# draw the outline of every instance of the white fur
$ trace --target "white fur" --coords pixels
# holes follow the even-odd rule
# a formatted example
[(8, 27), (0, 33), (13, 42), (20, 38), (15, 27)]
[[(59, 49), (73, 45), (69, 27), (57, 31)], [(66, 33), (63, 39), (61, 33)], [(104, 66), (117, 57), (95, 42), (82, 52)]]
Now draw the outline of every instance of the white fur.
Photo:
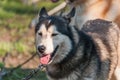
[[(71, 42), (70, 39), (66, 36), (60, 33), (59, 34), (59, 35), (55, 37), (54, 41), (53, 41), (55, 46), (59, 45), (59, 48), (56, 53), (54, 59), (53, 57), (53, 62), (56, 63), (61, 61), (61, 59), (62, 61), (65, 56), (66, 58), (66, 55), (70, 52), (72, 44), (71, 46)], [(62, 53), (63, 52), (65, 53)]]
[[(48, 31), (45, 26), (45, 24), (42, 24), (37, 34), (36, 33), (37, 39), (36, 38), (37, 41), (35, 42), (38, 42), (37, 45), (38, 46), (44, 45), (45, 47), (46, 48), (44, 53), (47, 54), (48, 54), (52, 53), (54, 49), (53, 48), (53, 41), (51, 36), (52, 32), (53, 31), (48, 29)], [(42, 33), (42, 36), (39, 35), (39, 33)]]

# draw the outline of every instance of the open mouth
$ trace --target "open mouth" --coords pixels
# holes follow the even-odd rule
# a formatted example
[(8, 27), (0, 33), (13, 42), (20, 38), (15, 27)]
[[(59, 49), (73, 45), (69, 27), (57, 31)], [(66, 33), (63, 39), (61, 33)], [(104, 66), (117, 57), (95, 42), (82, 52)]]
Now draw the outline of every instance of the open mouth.
[(54, 57), (56, 52), (59, 47), (58, 45), (53, 52), (53, 53), (45, 55), (44, 54), (41, 58), (40, 56), (40, 63), (44, 65), (47, 65), (51, 63), (53, 59), (53, 57)]

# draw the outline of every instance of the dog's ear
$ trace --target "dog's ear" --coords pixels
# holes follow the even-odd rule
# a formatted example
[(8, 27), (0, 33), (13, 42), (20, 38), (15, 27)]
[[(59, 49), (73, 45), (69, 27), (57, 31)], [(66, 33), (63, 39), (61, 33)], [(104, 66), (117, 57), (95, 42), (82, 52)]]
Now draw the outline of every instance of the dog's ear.
[(75, 16), (75, 8), (74, 6), (70, 12), (69, 12), (67, 16), (69, 17), (67, 18), (71, 18)]
[(72, 17), (76, 16), (75, 15), (75, 8), (71, 8), (73, 9), (65, 16), (63, 17), (67, 18), (65, 19), (69, 21), (67, 22), (70, 22)]
[(47, 17), (48, 15), (47, 11), (45, 7), (41, 8), (41, 9), (39, 13), (39, 17)]

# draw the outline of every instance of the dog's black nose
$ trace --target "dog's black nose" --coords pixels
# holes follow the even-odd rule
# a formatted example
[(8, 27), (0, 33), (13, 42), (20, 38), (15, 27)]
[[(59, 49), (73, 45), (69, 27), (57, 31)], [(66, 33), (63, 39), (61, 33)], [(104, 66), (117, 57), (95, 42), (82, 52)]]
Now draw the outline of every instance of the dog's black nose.
[(44, 45), (40, 45), (42, 46), (38, 46), (38, 51), (41, 53), (43, 53), (45, 50), (46, 49)]

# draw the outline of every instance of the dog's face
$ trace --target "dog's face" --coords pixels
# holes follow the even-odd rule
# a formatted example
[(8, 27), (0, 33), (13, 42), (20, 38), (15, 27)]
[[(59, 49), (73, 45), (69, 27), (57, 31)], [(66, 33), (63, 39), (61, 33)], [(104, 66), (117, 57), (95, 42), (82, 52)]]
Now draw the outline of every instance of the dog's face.
[[(65, 47), (66, 48), (65, 44), (66, 46), (67, 44), (69, 50), (71, 47), (70, 43), (71, 44), (68, 34), (69, 34), (68, 26), (69, 24), (69, 20), (67, 16), (67, 18), (60, 16), (49, 16), (46, 11), (45, 8), (42, 8), (39, 15), (40, 15), (39, 21), (35, 29), (36, 37), (35, 36), (36, 40), (36, 49), (38, 53), (40, 56), (40, 62), (43, 64), (50, 64), (48, 63), (52, 62), (52, 60), (56, 58), (56, 60), (58, 57), (59, 56), (57, 55), (62, 56), (62, 54), (58, 54), (57, 54), (60, 48), (63, 48), (63, 51)], [(57, 61), (58, 60), (54, 61), (55, 62), (59, 62)], [(67, 15), (69, 16), (72, 14)], [(74, 11), (75, 12), (73, 9), (72, 12)]]

